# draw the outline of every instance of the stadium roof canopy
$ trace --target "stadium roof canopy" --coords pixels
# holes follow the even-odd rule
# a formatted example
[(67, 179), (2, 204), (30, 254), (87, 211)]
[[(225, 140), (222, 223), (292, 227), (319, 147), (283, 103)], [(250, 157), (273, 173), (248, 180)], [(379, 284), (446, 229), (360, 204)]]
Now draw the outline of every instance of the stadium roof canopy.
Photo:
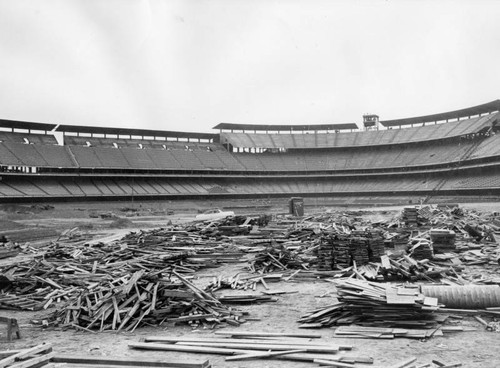
[(50, 131), (54, 129), (57, 125), (56, 124), (42, 123), (29, 122), (3, 119), (0, 119), (0, 127), (5, 128), (16, 129), (31, 130)]
[(468, 108), (466, 108), (449, 112), (422, 116), (409, 118), (389, 120), (380, 121), (381, 124), (386, 127), (390, 127), (406, 125), (420, 124), (430, 122), (445, 121), (489, 113), (496, 111), (500, 111), (500, 100), (491, 101), (491, 102)]
[(359, 129), (357, 125), (353, 123), (327, 124), (303, 125), (273, 125), (251, 124), (241, 124), (225, 123), (221, 123), (212, 128), (214, 129), (227, 130), (258, 131), (309, 131), (332, 130), (352, 130)]
[(184, 132), (172, 131), (155, 130), (137, 129), (102, 127), (67, 125), (59, 125), (56, 130), (57, 131), (72, 133), (98, 134), (113, 135), (136, 136), (168, 137), (179, 138), (208, 139), (212, 139), (217, 138), (218, 134), (206, 133)]

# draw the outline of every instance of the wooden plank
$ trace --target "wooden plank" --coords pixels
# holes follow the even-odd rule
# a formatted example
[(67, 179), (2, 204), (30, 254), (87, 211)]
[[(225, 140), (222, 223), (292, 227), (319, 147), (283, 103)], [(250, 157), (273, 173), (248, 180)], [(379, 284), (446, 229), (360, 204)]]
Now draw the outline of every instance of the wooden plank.
[(9, 365), (9, 368), (27, 368), (35, 366), (37, 366), (46, 362), (50, 361), (54, 355), (53, 351), (49, 353), (33, 357), (29, 359), (16, 363)]
[(265, 344), (282, 345), (292, 345), (299, 344), (305, 346), (309, 345), (318, 346), (334, 347), (339, 348), (339, 345), (330, 343), (312, 341), (300, 339), (295, 339), (291, 338), (287, 339), (256, 339), (228, 338), (214, 338), (192, 337), (179, 337), (157, 336), (144, 337), (144, 342), (161, 342), (168, 343), (187, 342), (228, 343), (249, 343), (267, 345)]
[(14, 350), (10, 350), (0, 351), (0, 359), (2, 359), (9, 356), (13, 355), (21, 351), (22, 350), (16, 349), (12, 349)]
[(110, 365), (133, 366), (163, 367), (193, 368), (204, 368), (208, 366), (209, 362), (208, 360), (200, 361), (188, 361), (186, 358), (181, 361), (169, 360), (170, 361), (160, 360), (145, 360), (141, 359), (139, 360), (128, 358), (104, 357), (92, 357), (68, 355), (57, 355), (53, 357), (52, 361), (58, 363), (80, 364), (95, 365), (102, 365), (106, 366)]
[(225, 358), (226, 361), (233, 361), (237, 360), (254, 359), (269, 358), (271, 357), (290, 354), (304, 352), (304, 350), (286, 350), (284, 351), (272, 352), (260, 353), (246, 354), (242, 354)]
[(169, 351), (177, 351), (184, 352), (203, 353), (216, 354), (227, 355), (231, 355), (239, 353), (242, 354), (246, 354), (257, 351), (238, 349), (231, 349), (211, 347), (197, 346), (193, 346), (173, 344), (139, 343), (129, 343), (128, 346), (134, 349), (150, 350)]
[(413, 357), (409, 358), (396, 364), (391, 366), (390, 368), (403, 368), (408, 366), (416, 361), (417, 359), (416, 357)]
[(287, 350), (302, 349), (307, 352), (326, 353), (335, 353), (339, 351), (338, 347), (334, 346), (330, 347), (324, 346), (316, 346), (296, 344), (297, 345), (281, 345), (269, 343), (267, 344), (256, 344), (241, 342), (243, 343), (231, 343), (195, 342), (179, 342), (175, 345), (196, 346), (212, 347), (219, 348), (217, 347), (224, 348), (222, 347), (231, 348), (245, 350)]
[(294, 333), (289, 333), (263, 332), (241, 331), (216, 331), (215, 334), (219, 335), (242, 336), (262, 336), (266, 337), (275, 336), (291, 337), (310, 338), (320, 338), (323, 336), (319, 334)]
[(337, 361), (328, 360), (320, 359), (314, 359), (314, 363), (318, 363), (317, 364), (329, 366), (343, 368), (351, 368), (355, 367), (354, 364), (349, 363), (345, 363)]
[(42, 344), (31, 348), (22, 350), (17, 353), (4, 358), (0, 361), (0, 368), (3, 368), (13, 363), (17, 360), (31, 355), (36, 354), (43, 352), (51, 352), (52, 350), (52, 345), (50, 344)]

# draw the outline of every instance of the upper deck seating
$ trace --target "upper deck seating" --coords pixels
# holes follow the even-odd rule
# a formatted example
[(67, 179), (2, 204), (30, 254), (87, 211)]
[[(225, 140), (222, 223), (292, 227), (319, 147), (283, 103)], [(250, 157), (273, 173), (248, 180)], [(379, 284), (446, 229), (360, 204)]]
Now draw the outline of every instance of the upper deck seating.
[(25, 143), (34, 144), (39, 144), (56, 145), (57, 141), (53, 135), (23, 133), (13, 132), (0, 131), (0, 141), (5, 142)]
[(74, 146), (70, 146), (69, 149), (72, 153), (79, 167), (84, 168), (99, 168), (104, 166), (100, 161), (92, 147)]
[(372, 146), (388, 144), (400, 144), (416, 142), (422, 142), (461, 136), (475, 133), (488, 126), (497, 118), (498, 113), (446, 123), (409, 128), (371, 131), (338, 133), (308, 133), (304, 134), (276, 133), (269, 134), (259, 133), (221, 133), (221, 143), (230, 143), (233, 147), (270, 149), (277, 148), (315, 148)]
[(32, 144), (27, 144), (11, 142), (4, 142), (3, 145), (25, 166), (31, 166), (42, 167), (49, 166), (47, 162), (38, 152)]

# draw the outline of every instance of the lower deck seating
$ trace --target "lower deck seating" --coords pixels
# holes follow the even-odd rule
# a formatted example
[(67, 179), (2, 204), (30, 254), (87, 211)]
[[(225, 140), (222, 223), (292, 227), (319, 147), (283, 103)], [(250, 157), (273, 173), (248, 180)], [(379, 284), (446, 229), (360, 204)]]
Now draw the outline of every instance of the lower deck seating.
[(124, 197), (141, 196), (145, 197), (170, 196), (204, 196), (216, 194), (243, 195), (247, 196), (258, 195), (281, 195), (285, 196), (314, 194), (321, 195), (349, 194), (356, 195), (375, 195), (379, 193), (399, 193), (424, 192), (432, 194), (436, 188), (443, 190), (457, 190), (496, 189), (500, 191), (500, 169), (493, 172), (486, 172), (475, 174), (464, 174), (450, 177), (444, 176), (430, 177), (404, 176), (372, 177), (368, 176), (348, 177), (298, 178), (249, 178), (245, 179), (211, 178), (171, 178), (159, 177), (153, 178), (137, 177), (121, 178), (99, 177), (4, 177), (0, 184), (0, 200), (25, 197), (48, 198), (90, 197), (94, 198), (105, 197)]

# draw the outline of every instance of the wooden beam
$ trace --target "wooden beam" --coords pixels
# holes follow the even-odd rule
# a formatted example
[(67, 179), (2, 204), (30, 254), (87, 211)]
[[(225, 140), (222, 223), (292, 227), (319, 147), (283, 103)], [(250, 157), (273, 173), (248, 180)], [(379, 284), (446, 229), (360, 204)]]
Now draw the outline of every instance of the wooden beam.
[(77, 356), (71, 355), (57, 355), (53, 357), (52, 361), (58, 363), (78, 364), (97, 365), (101, 365), (106, 366), (110, 365), (133, 366), (162, 367), (194, 368), (206, 368), (209, 364), (209, 360), (199, 361), (189, 361), (185, 359), (181, 361), (149, 360), (137, 360), (129, 358), (117, 358)]

